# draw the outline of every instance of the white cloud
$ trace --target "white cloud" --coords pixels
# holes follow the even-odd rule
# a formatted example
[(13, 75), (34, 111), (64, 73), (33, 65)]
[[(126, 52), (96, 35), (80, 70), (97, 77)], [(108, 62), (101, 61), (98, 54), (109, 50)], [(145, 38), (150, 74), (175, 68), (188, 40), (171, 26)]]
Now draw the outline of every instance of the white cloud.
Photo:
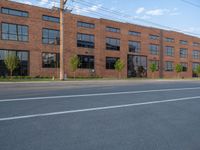
[(79, 5), (75, 5), (73, 8), (74, 12), (77, 14), (87, 13), (92, 12), (96, 12), (103, 6), (100, 4), (96, 5), (91, 6), (93, 7), (80, 7)]
[(161, 16), (169, 13), (171, 11), (168, 9), (154, 9), (152, 10), (146, 11), (147, 16), (148, 15), (157, 16)]
[(141, 7), (136, 10), (136, 14), (140, 14), (145, 11), (145, 8), (143, 7)]
[(88, 10), (94, 11), (94, 12), (99, 10), (102, 6), (103, 5), (100, 4), (96, 5), (91, 6), (93, 7), (88, 7)]
[(142, 20), (150, 19), (152, 17), (145, 15), (141, 16), (134, 16), (135, 19), (144, 19)]
[(24, 1), (23, 3), (30, 5), (31, 5), (33, 4), (29, 1)]
[(143, 7), (141, 7), (136, 10), (136, 14), (140, 15), (155, 16), (172, 15), (170, 16), (180, 15), (180, 11), (179, 13), (177, 8), (169, 9), (164, 8), (164, 9), (159, 8), (155, 9), (152, 9), (148, 10)]

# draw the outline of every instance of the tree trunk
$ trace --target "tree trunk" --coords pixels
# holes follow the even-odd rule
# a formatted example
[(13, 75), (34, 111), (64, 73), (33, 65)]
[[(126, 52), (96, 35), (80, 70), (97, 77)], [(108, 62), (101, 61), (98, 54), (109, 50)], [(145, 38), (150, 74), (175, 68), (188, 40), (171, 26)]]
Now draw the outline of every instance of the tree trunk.
[(12, 76), (13, 72), (14, 71), (10, 70), (10, 79), (12, 79)]
[(118, 79), (121, 79), (121, 72), (118, 72)]
[(76, 78), (75, 73), (75, 72), (74, 70), (73, 76), (75, 81), (75, 76)]
[(152, 79), (156, 78), (155, 77), (154, 72), (152, 72)]

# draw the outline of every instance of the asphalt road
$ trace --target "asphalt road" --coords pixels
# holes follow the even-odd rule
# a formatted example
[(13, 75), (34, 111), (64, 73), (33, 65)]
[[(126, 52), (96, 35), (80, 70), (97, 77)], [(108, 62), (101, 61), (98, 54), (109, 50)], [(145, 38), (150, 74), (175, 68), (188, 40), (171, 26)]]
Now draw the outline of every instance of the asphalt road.
[(163, 81), (159, 80), (155, 81), (133, 81), (91, 81), (71, 82), (23, 83), (0, 83), (0, 150), (200, 150), (200, 81)]

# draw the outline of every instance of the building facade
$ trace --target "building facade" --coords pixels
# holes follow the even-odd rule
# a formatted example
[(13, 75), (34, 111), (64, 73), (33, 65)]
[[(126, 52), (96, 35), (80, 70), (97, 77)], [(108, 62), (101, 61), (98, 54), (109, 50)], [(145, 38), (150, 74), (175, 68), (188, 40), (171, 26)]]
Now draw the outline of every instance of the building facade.
[[(122, 73), (122, 77), (151, 77), (151, 72), (149, 69), (150, 64), (153, 63), (157, 64), (157, 70), (154, 77), (167, 78), (172, 78), (177, 76), (175, 69), (176, 64), (182, 64), (183, 70), (181, 77), (187, 78), (196, 76), (194, 72), (195, 67), (200, 64), (200, 38), (187, 35), (177, 32), (148, 27), (132, 24), (119, 22), (103, 19), (99, 19), (82, 16), (69, 13), (64, 13), (64, 65), (66, 76), (73, 76), (73, 73), (70, 68), (70, 58), (77, 54), (80, 60), (80, 64), (76, 74), (81, 77), (88, 77), (92, 76), (99, 77), (117, 77), (118, 73), (114, 69), (114, 65), (117, 59), (121, 59), (125, 63), (125, 67)], [(18, 56), (20, 60), (19, 67), (14, 71), (14, 75), (27, 76), (31, 76), (35, 77), (40, 76), (59, 76), (59, 14), (58, 10), (53, 10), (4, 0), (0, 0), (0, 7), (1, 11), (0, 16), (1, 29), (0, 48), (0, 76), (4, 76), (8, 74), (4, 61), (7, 54), (14, 54)]]

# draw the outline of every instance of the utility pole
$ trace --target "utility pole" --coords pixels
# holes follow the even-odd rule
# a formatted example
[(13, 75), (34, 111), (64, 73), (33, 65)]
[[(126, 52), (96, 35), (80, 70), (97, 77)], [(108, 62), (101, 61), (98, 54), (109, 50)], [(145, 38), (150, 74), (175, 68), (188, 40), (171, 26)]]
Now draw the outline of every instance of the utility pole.
[(68, 0), (60, 0), (60, 80), (64, 80), (64, 6), (67, 1)]

